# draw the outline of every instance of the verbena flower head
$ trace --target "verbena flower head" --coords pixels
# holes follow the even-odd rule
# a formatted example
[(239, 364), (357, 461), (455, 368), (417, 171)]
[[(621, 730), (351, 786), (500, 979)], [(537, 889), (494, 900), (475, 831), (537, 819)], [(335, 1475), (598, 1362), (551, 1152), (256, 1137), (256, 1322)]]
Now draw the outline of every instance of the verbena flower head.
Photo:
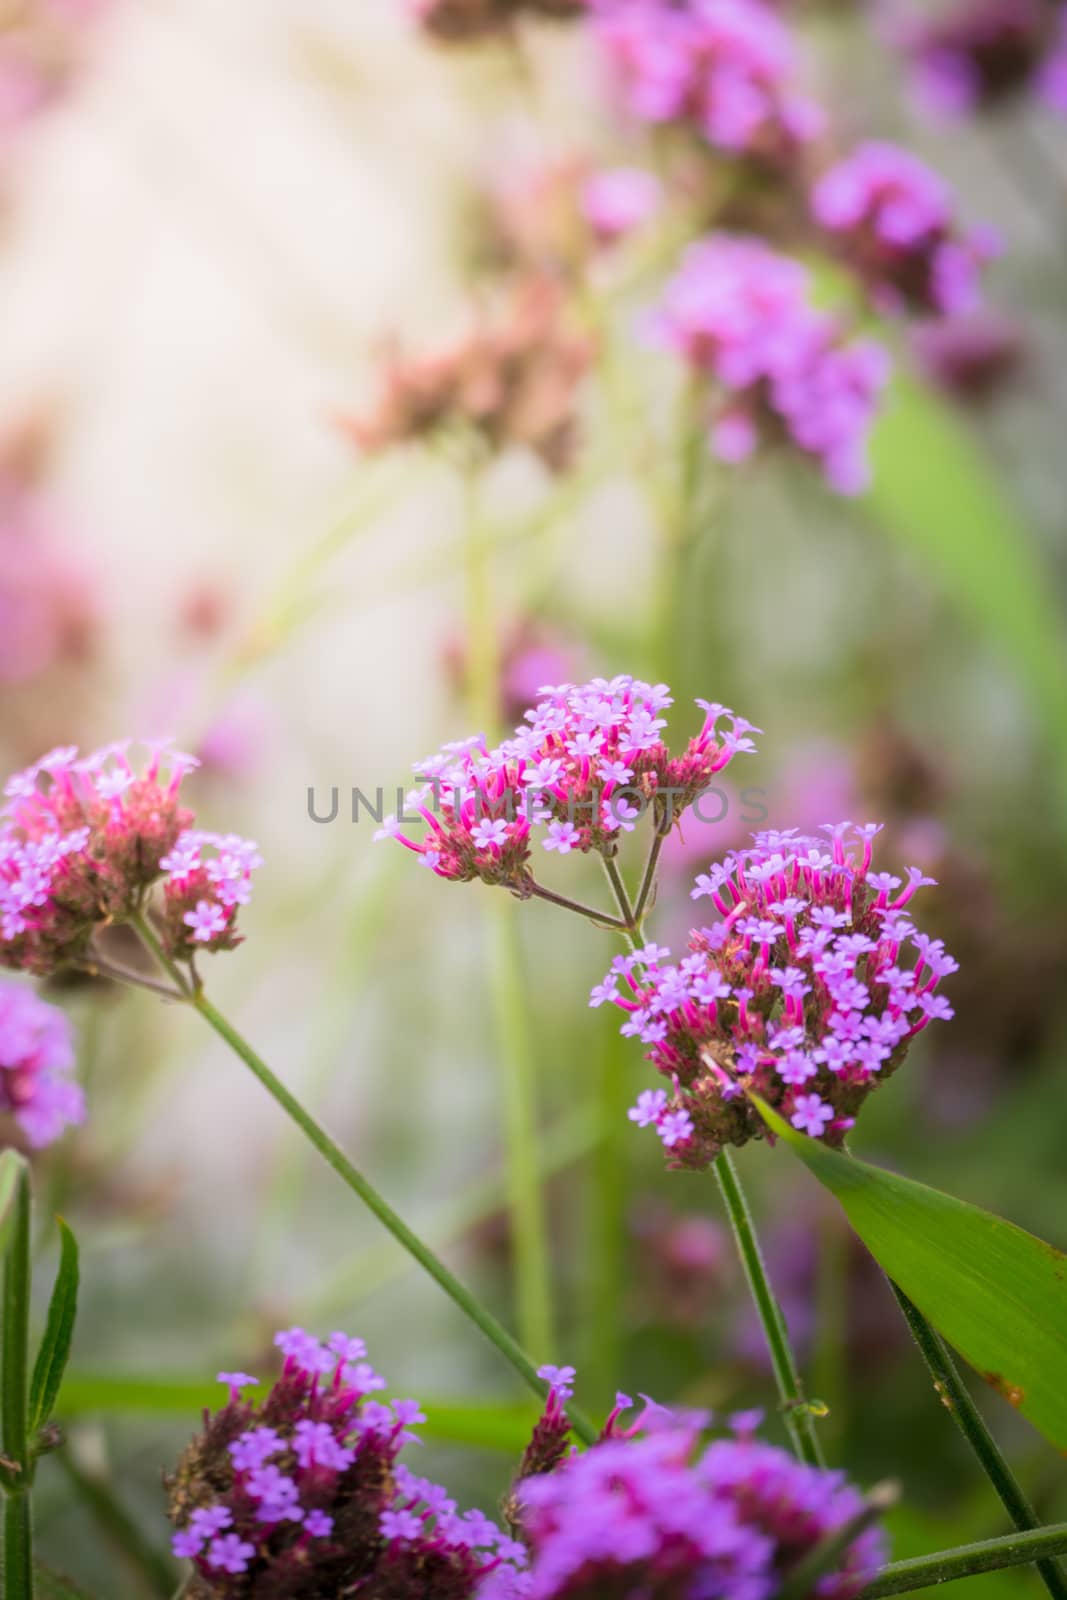
[(404, 442), (460, 435), (477, 440), (485, 451), (496, 453), (513, 446), (532, 450), (551, 471), (562, 472), (572, 463), (577, 439), (577, 394), (593, 354), (588, 338), (571, 327), (561, 287), (543, 275), (526, 276), (497, 314), (484, 318), (467, 334), (428, 354), (413, 357), (391, 354), (383, 361), (378, 393), (365, 413), (342, 420), (342, 425), (362, 452), (374, 454)]
[(711, 449), (722, 460), (739, 463), (765, 444), (784, 442), (819, 461), (830, 485), (843, 494), (859, 492), (867, 483), (866, 441), (880, 393), (888, 378), (889, 360), (881, 344), (867, 339), (850, 339), (838, 319), (812, 305), (809, 273), (799, 262), (777, 253), (756, 237), (715, 235), (688, 248), (678, 272), (667, 286), (653, 325), (655, 335), (715, 387), (717, 403), (710, 434)]
[(324, 1344), (298, 1327), (278, 1334), (275, 1341), (285, 1355), (284, 1370), (262, 1402), (245, 1399), (242, 1392), (256, 1380), (243, 1373), (219, 1373), (230, 1397), (188, 1447), (169, 1486), (174, 1553), (194, 1563), (193, 1597), (220, 1595), (229, 1600), (316, 1600), (320, 1597), (365, 1594), (397, 1600), (468, 1600), (480, 1582), (502, 1566), (525, 1560), (525, 1552), (477, 1510), (461, 1514), (443, 1489), (415, 1475), (397, 1459), (414, 1426), (424, 1420), (414, 1400), (380, 1401), (385, 1382), (367, 1362), (363, 1342), (335, 1332)]
[(376, 837), (395, 837), (439, 876), (461, 882), (477, 878), (522, 892), (531, 880), (530, 859), (536, 837), (547, 852), (615, 854), (620, 836), (632, 830), (650, 806), (660, 828), (669, 827), (738, 752), (752, 752), (751, 724), (718, 705), (700, 701), (704, 722), (681, 755), (673, 758), (662, 739), (663, 711), (673, 703), (669, 688), (626, 676), (548, 687), (512, 737), (493, 749), (480, 736), (452, 746), (415, 767), (427, 784), (408, 799), (414, 817), (424, 819), (428, 830), (417, 839), (405, 831), (405, 821), (390, 818)]
[(960, 230), (954, 222), (952, 195), (944, 180), (909, 151), (888, 142), (867, 142), (826, 172), (812, 191), (812, 212), (815, 220), (835, 237), (845, 258), (860, 275), (880, 310), (909, 308), (951, 315), (971, 311), (979, 301), (979, 268), (997, 249), (989, 229)]
[(908, 23), (900, 31), (900, 42), (911, 63), (917, 93), (931, 112), (945, 118), (991, 108), (1031, 88), (1050, 48), (1055, 22), (1055, 8), (1040, 0), (963, 0), (946, 13)]
[(662, 201), (662, 185), (655, 175), (641, 167), (620, 167), (598, 171), (589, 176), (582, 187), (581, 200), (583, 214), (599, 240), (610, 243), (622, 238), (647, 222), (655, 213)]
[(880, 826), (843, 823), (825, 828), (822, 837), (802, 837), (794, 831), (757, 833), (753, 847), (729, 856), (697, 879), (692, 898), (710, 898), (720, 920), (691, 934), (688, 954), (676, 965), (655, 945), (616, 960), (609, 975), (593, 992), (592, 1005), (610, 1001), (627, 1013), (622, 1032), (649, 1045), (648, 1057), (671, 1086), (643, 1092), (629, 1115), (639, 1126), (655, 1126), (673, 1167), (704, 1168), (727, 1146), (766, 1136), (751, 1090), (804, 1133), (839, 1146), (866, 1097), (901, 1064), (911, 1039), (931, 1022), (954, 1014), (937, 985), (958, 967), (941, 942), (917, 931), (907, 911), (916, 890), (933, 881), (913, 867), (905, 879), (871, 869), (873, 839)]
[(0, 981), (0, 1112), (11, 1115), (29, 1145), (37, 1149), (54, 1141), (68, 1126), (84, 1122), (86, 1111), (82, 1090), (70, 1078), (75, 1059), (70, 1024), (63, 1012), (39, 999), (32, 991), (17, 983)]
[(964, 317), (939, 319), (921, 323), (914, 328), (911, 341), (913, 352), (924, 375), (928, 380), (959, 401), (979, 405), (995, 397), (1017, 376), (1025, 365), (1028, 354), (1024, 332), (1016, 320), (985, 310)]
[[(635, 1595), (648, 1600), (772, 1600), (792, 1570), (820, 1541), (864, 1510), (864, 1498), (838, 1473), (807, 1466), (753, 1436), (759, 1413), (734, 1418), (734, 1435), (701, 1444), (706, 1417), (676, 1417), (650, 1403), (634, 1426), (621, 1432), (616, 1418), (630, 1400), (621, 1395), (603, 1440), (582, 1454), (572, 1456), (551, 1472), (519, 1481), (515, 1491), (522, 1531), (530, 1546), (529, 1573), (498, 1572), (479, 1590), (479, 1600), (627, 1600)], [(873, 1527), (859, 1534), (813, 1591), (823, 1600), (855, 1600), (884, 1561), (884, 1540)]]
[(85, 965), (94, 932), (141, 909), (152, 886), (164, 876), (164, 937), (171, 954), (184, 958), (197, 946), (213, 951), (236, 944), (236, 908), (247, 900), (250, 871), (260, 862), (254, 846), (240, 839), (192, 832), (193, 814), (180, 803), (181, 781), (197, 764), (195, 758), (169, 749), (167, 742), (148, 745), (144, 763), (133, 763), (126, 740), (81, 757), (75, 747), (58, 748), (7, 782), (0, 820), (0, 963), (44, 976), (66, 965)]
[(633, 116), (653, 124), (687, 124), (718, 150), (777, 161), (820, 132), (824, 118), (814, 103), (799, 91), (793, 38), (783, 21), (758, 0), (687, 0), (681, 5), (668, 0), (593, 0), (594, 32), (618, 81), (625, 106)]

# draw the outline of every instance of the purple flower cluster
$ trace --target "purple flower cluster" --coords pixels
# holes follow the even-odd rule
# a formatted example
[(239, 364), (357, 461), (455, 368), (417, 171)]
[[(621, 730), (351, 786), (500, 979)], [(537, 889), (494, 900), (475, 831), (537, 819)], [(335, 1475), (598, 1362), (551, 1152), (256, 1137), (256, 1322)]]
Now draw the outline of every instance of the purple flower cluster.
[(734, 154), (747, 154), (778, 161), (822, 130), (822, 113), (798, 88), (794, 46), (788, 27), (759, 0), (687, 0), (681, 5), (668, 0), (592, 0), (593, 28), (631, 114), (652, 124), (683, 124), (694, 128), (712, 147)]
[(1057, 68), (1057, 8), (1043, 0), (965, 0), (947, 12), (907, 24), (899, 30), (901, 47), (911, 64), (917, 93), (932, 113), (946, 118), (994, 107), (1018, 94), (1034, 91), (1057, 109), (1067, 110), (1067, 89)]
[(278, 1334), (275, 1341), (286, 1357), (282, 1375), (258, 1405), (242, 1399), (242, 1392), (257, 1381), (243, 1372), (218, 1374), (229, 1390), (228, 1404), (207, 1419), (203, 1433), (188, 1446), (170, 1487), (174, 1553), (194, 1563), (193, 1596), (221, 1595), (231, 1600), (268, 1594), (278, 1600), (361, 1593), (388, 1595), (393, 1600), (420, 1600), (431, 1593), (443, 1600), (468, 1600), (485, 1577), (525, 1559), (525, 1551), (477, 1510), (461, 1514), (442, 1488), (412, 1474), (396, 1457), (423, 1416), (414, 1400), (374, 1400), (386, 1383), (367, 1362), (363, 1342), (335, 1332), (324, 1344), (298, 1327)]
[(933, 881), (912, 867), (905, 882), (886, 872), (871, 872), (872, 846), (879, 824), (827, 826), (824, 839), (777, 832), (756, 834), (753, 848), (738, 851), (697, 879), (692, 898), (710, 898), (721, 920), (690, 935), (689, 954), (677, 965), (668, 962), (670, 952), (653, 945), (615, 960), (606, 979), (593, 990), (591, 1004), (613, 1003), (627, 1014), (621, 1031), (649, 1045), (648, 1058), (671, 1083), (671, 1089), (644, 1090), (629, 1116), (639, 1126), (655, 1126), (674, 1167), (705, 1168), (726, 1145), (766, 1136), (749, 1090), (780, 1111), (798, 1130), (840, 1145), (863, 1101), (902, 1061), (912, 1038), (935, 1019), (949, 1019), (954, 1012), (936, 985), (958, 967), (941, 942), (917, 931), (906, 910), (917, 889)]
[(988, 228), (961, 232), (954, 224), (952, 198), (946, 182), (909, 151), (887, 142), (867, 142), (826, 172), (812, 192), (812, 213), (819, 225), (834, 236), (846, 261), (859, 273), (879, 310), (894, 311), (905, 308), (944, 314), (959, 314), (973, 310), (979, 302), (979, 268), (997, 250), (996, 242)]
[(83, 1123), (86, 1112), (82, 1091), (69, 1077), (74, 1065), (74, 1052), (69, 1021), (62, 1012), (39, 999), (32, 991), (14, 982), (0, 982), (0, 1111), (12, 1116), (28, 1143), (36, 1149), (54, 1141), (68, 1125)]
[(760, 444), (783, 441), (820, 461), (830, 485), (843, 494), (859, 493), (867, 483), (866, 440), (879, 394), (888, 378), (889, 360), (881, 344), (865, 339), (848, 339), (839, 320), (811, 304), (809, 274), (799, 262), (778, 254), (757, 238), (716, 234), (688, 248), (677, 275), (668, 283), (653, 326), (656, 336), (722, 392), (711, 434), (711, 446), (718, 458), (737, 463), (752, 454)]
[[(734, 1436), (699, 1447), (706, 1417), (676, 1417), (650, 1404), (635, 1426), (620, 1434), (613, 1418), (601, 1442), (548, 1473), (520, 1480), (515, 1490), (523, 1533), (530, 1546), (529, 1572), (498, 1571), (479, 1589), (479, 1600), (600, 1600), (610, 1596), (640, 1596), (653, 1600), (771, 1600), (795, 1567), (816, 1545), (856, 1517), (864, 1508), (863, 1498), (840, 1474), (807, 1466), (753, 1436), (761, 1414), (753, 1412), (733, 1419)], [(881, 1532), (870, 1528), (852, 1541), (818, 1585), (819, 1600), (855, 1600), (885, 1559)], [(629, 1397), (619, 1396), (618, 1407), (629, 1407)]]
[[(75, 747), (58, 748), (9, 780), (4, 791), (9, 803), (0, 814), (0, 964), (46, 976), (65, 965), (86, 964), (93, 932), (140, 910), (151, 888), (165, 872), (165, 937), (172, 954), (185, 959), (195, 944), (210, 950), (231, 948), (237, 941), (234, 925), (238, 906), (248, 900), (249, 873), (260, 861), (254, 845), (233, 837), (190, 833), (194, 814), (180, 803), (183, 778), (198, 765), (197, 758), (169, 750), (167, 741), (151, 744), (143, 771), (130, 762), (128, 739), (80, 757)], [(218, 853), (209, 861), (202, 856), (208, 844)]]
[(389, 818), (376, 837), (397, 838), (439, 876), (455, 881), (481, 880), (522, 891), (528, 881), (533, 828), (544, 827), (543, 848), (563, 855), (593, 850), (613, 855), (622, 832), (631, 832), (651, 804), (660, 824), (677, 818), (735, 754), (755, 749), (748, 733), (759, 731), (720, 705), (697, 701), (704, 714), (703, 726), (680, 757), (672, 758), (662, 739), (663, 711), (673, 703), (669, 688), (624, 676), (541, 688), (541, 698), (512, 737), (493, 749), (480, 737), (447, 746), (415, 769), (428, 783), (407, 801), (429, 827), (422, 839), (410, 838), (397, 818)]

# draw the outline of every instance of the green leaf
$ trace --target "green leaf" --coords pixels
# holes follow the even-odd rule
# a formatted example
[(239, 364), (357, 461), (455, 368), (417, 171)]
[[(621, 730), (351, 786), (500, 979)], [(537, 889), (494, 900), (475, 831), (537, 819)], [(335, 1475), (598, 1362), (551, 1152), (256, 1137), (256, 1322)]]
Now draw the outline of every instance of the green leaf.
[(905, 375), (897, 374), (887, 408), (872, 437), (874, 477), (869, 503), (881, 527), (921, 556), (924, 565), (943, 581), (947, 593), (1022, 677), (1049, 741), (1059, 778), (1067, 789), (1067, 700), (1062, 689), (1067, 670), (1067, 641), (1052, 582), (1043, 568), (1031, 531), (1006, 497), (979, 444), (945, 402)]
[(93, 1600), (87, 1591), (73, 1583), (70, 1579), (39, 1564), (35, 1564), (35, 1592), (36, 1600)]
[(72, 1232), (62, 1219), (57, 1219), (61, 1245), (61, 1258), (49, 1308), (45, 1332), (39, 1349), (30, 1384), (29, 1425), (31, 1433), (36, 1433), (49, 1419), (54, 1411), (69, 1357), (76, 1317), (79, 1280), (78, 1248)]
[(882, 1268), (971, 1366), (1056, 1447), (1067, 1451), (1067, 1255), (999, 1217), (919, 1183), (890, 1173), (798, 1133), (764, 1103), (755, 1101), (771, 1132), (789, 1144), (817, 1179), (839, 1200), (852, 1226)]
[(5, 1254), (14, 1219), (14, 1212), (19, 1176), (25, 1165), (24, 1159), (13, 1150), (7, 1149), (0, 1156), (0, 1261)]
[[(117, 1413), (183, 1416), (195, 1423), (203, 1409), (216, 1409), (222, 1402), (224, 1390), (197, 1377), (142, 1378), (72, 1372), (67, 1375), (60, 1397), (65, 1417)], [(496, 1401), (430, 1400), (421, 1403), (428, 1420), (419, 1433), (436, 1441), (518, 1454), (525, 1448), (539, 1413), (536, 1406), (507, 1399)], [(246, 1396), (264, 1393), (262, 1385), (259, 1390), (246, 1389)]]

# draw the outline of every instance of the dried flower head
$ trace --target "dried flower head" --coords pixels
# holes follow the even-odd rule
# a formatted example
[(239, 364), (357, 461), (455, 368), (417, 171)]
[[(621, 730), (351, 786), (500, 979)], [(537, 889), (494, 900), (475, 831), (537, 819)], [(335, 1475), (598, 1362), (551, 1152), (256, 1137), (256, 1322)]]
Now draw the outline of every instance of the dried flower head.
[(793, 38), (785, 23), (758, 0), (592, 0), (593, 31), (617, 81), (626, 110), (644, 122), (689, 126), (718, 151), (779, 162), (822, 131), (823, 113), (800, 91)]
[(224, 1596), (227, 1600), (316, 1600), (321, 1596), (367, 1594), (390, 1600), (467, 1600), (496, 1569), (525, 1559), (525, 1551), (478, 1511), (461, 1514), (442, 1488), (414, 1475), (397, 1458), (423, 1417), (416, 1401), (376, 1399), (386, 1383), (367, 1362), (363, 1342), (335, 1332), (324, 1344), (298, 1327), (278, 1334), (275, 1341), (286, 1357), (282, 1374), (261, 1402), (246, 1400), (242, 1392), (257, 1381), (243, 1373), (219, 1373), (230, 1397), (187, 1448), (169, 1485), (174, 1553), (193, 1562), (192, 1597)]
[[(416, 818), (390, 818), (376, 836), (396, 838), (442, 878), (504, 885), (521, 894), (532, 893), (531, 850), (536, 829), (545, 851), (614, 854), (621, 834), (632, 831), (650, 807), (658, 829), (665, 832), (737, 753), (753, 751), (752, 725), (721, 706), (700, 700), (704, 723), (679, 757), (672, 757), (661, 736), (666, 723), (661, 713), (673, 703), (669, 688), (624, 676), (548, 687), (512, 737), (493, 749), (480, 737), (454, 744), (415, 767), (427, 784), (409, 799)], [(429, 830), (418, 840), (404, 831), (404, 822), (424, 818)]]
[(83, 1123), (86, 1112), (82, 1091), (70, 1078), (75, 1062), (70, 1024), (63, 1012), (41, 1000), (30, 990), (17, 983), (0, 981), (0, 1112), (10, 1115), (31, 1147), (40, 1148), (54, 1141), (68, 1126)]
[(996, 241), (988, 228), (961, 231), (954, 222), (952, 196), (944, 180), (909, 151), (887, 142), (867, 142), (826, 172), (813, 189), (811, 202), (814, 219), (833, 236), (843, 257), (860, 276), (879, 310), (909, 309), (955, 315), (973, 310), (979, 301), (979, 274), (982, 264), (997, 252)]
[(654, 334), (715, 386), (719, 396), (710, 436), (711, 448), (720, 459), (734, 463), (748, 458), (760, 445), (784, 442), (819, 461), (832, 488), (844, 494), (860, 492), (867, 483), (866, 440), (880, 393), (888, 378), (888, 358), (881, 344), (867, 339), (850, 339), (838, 319), (811, 304), (809, 273), (799, 262), (779, 254), (755, 237), (715, 235), (690, 247), (677, 274), (667, 286), (654, 323)]
[(526, 17), (564, 21), (575, 18), (584, 12), (586, 0), (410, 0), (410, 9), (422, 28), (437, 41), (448, 43), (467, 43), (507, 33)]
[(180, 803), (181, 781), (198, 764), (194, 758), (169, 749), (167, 742), (148, 745), (148, 763), (139, 769), (131, 762), (127, 740), (79, 757), (76, 747), (57, 748), (9, 781), (4, 791), (8, 802), (0, 816), (0, 964), (45, 976), (66, 965), (94, 966), (90, 945), (95, 932), (144, 910), (151, 888), (163, 877), (164, 938), (170, 954), (184, 960), (196, 946), (212, 951), (235, 946), (237, 908), (248, 900), (250, 872), (260, 862), (255, 846), (234, 837), (191, 832), (194, 814)]
[(515, 445), (530, 449), (554, 472), (564, 471), (573, 460), (577, 435), (576, 396), (593, 354), (588, 339), (569, 328), (562, 289), (544, 277), (529, 277), (521, 282), (501, 314), (484, 321), (465, 337), (438, 351), (419, 357), (390, 356), (384, 364), (378, 397), (363, 415), (343, 419), (342, 426), (363, 452), (376, 453), (399, 443), (458, 434), (478, 439), (483, 449), (495, 453)]
[[(500, 1570), (479, 1590), (479, 1600), (617, 1600), (640, 1594), (643, 1600), (770, 1600), (797, 1566), (822, 1540), (864, 1514), (867, 1502), (840, 1474), (805, 1465), (755, 1437), (761, 1414), (752, 1412), (732, 1419), (733, 1435), (702, 1444), (706, 1416), (675, 1416), (649, 1401), (634, 1425), (621, 1430), (618, 1419), (631, 1401), (621, 1394), (600, 1442), (581, 1455), (571, 1455), (553, 1471), (521, 1480), (514, 1488), (521, 1528), (531, 1550), (528, 1573)], [(884, 1561), (884, 1541), (878, 1529), (866, 1528), (850, 1542), (810, 1592), (824, 1600), (855, 1600)]]
[(709, 897), (721, 920), (691, 933), (688, 954), (677, 966), (655, 945), (616, 959), (606, 979), (593, 990), (592, 1005), (610, 1001), (628, 1014), (621, 1031), (649, 1045), (648, 1057), (672, 1086), (643, 1092), (629, 1115), (639, 1126), (655, 1126), (673, 1167), (704, 1168), (729, 1144), (765, 1137), (765, 1127), (748, 1094), (751, 1090), (809, 1136), (840, 1145), (865, 1098), (901, 1064), (912, 1038), (933, 1020), (952, 1017), (952, 1008), (936, 986), (958, 966), (940, 942), (918, 932), (905, 911), (918, 888), (933, 881), (912, 867), (905, 882), (888, 873), (871, 871), (872, 843), (880, 825), (828, 825), (823, 839), (776, 832), (756, 834), (754, 846), (731, 855), (696, 880), (693, 898)]

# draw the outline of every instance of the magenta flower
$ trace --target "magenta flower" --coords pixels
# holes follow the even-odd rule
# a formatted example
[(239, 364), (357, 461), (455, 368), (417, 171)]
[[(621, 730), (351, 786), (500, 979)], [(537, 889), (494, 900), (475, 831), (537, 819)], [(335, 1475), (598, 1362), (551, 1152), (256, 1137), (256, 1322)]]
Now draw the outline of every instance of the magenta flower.
[(918, 96), (933, 115), (950, 118), (994, 107), (1033, 88), (1054, 45), (1056, 8), (1040, 0), (963, 0), (945, 12), (906, 24), (899, 32), (901, 46), (909, 59)]
[(365, 1361), (363, 1343), (335, 1333), (325, 1344), (298, 1327), (279, 1334), (275, 1341), (286, 1357), (282, 1374), (258, 1406), (240, 1399), (246, 1373), (221, 1374), (232, 1387), (228, 1403), (212, 1416), (187, 1449), (170, 1484), (174, 1554), (194, 1562), (196, 1593), (245, 1600), (268, 1592), (279, 1600), (315, 1600), (324, 1595), (387, 1593), (394, 1600), (422, 1600), (431, 1594), (446, 1600), (471, 1600), (482, 1580), (525, 1561), (525, 1552), (478, 1511), (461, 1514), (442, 1488), (414, 1475), (397, 1459), (412, 1427), (424, 1419), (416, 1403), (402, 1399), (387, 1405), (372, 1398), (385, 1382)]
[(897, 145), (869, 141), (825, 173), (812, 190), (811, 206), (814, 219), (836, 239), (842, 255), (862, 278), (875, 304), (882, 310), (916, 309), (956, 315), (973, 310), (979, 301), (979, 268), (997, 249), (988, 229), (959, 230), (954, 222), (952, 201), (947, 184), (918, 158)]
[[(520, 1478), (513, 1492), (530, 1555), (527, 1573), (502, 1567), (478, 1591), (481, 1600), (601, 1600), (608, 1595), (639, 1595), (650, 1600), (692, 1600), (713, 1595), (728, 1600), (762, 1600), (778, 1592), (791, 1571), (825, 1537), (852, 1520), (864, 1507), (864, 1499), (840, 1474), (805, 1465), (753, 1436), (762, 1414), (748, 1413), (733, 1419), (734, 1436), (700, 1444), (705, 1417), (674, 1416), (649, 1402), (634, 1425), (622, 1430), (617, 1418), (632, 1402), (621, 1394), (600, 1441), (584, 1453), (563, 1458), (553, 1469)], [(879, 1530), (870, 1528), (851, 1541), (818, 1585), (820, 1600), (855, 1600), (884, 1561), (884, 1540)]]
[[(751, 724), (718, 705), (700, 701), (704, 723), (680, 756), (673, 758), (660, 736), (667, 723), (660, 713), (673, 703), (668, 687), (621, 676), (547, 688), (511, 738), (492, 750), (481, 737), (451, 745), (415, 768), (426, 784), (407, 800), (415, 819), (389, 819), (375, 837), (396, 838), (442, 878), (503, 885), (522, 895), (532, 892), (531, 850), (541, 828), (545, 851), (614, 854), (619, 834), (630, 830), (650, 807), (660, 828), (669, 828), (735, 754), (754, 750)], [(405, 822), (422, 819), (428, 828), (420, 838), (406, 832)]]
[(69, 1078), (74, 1066), (74, 1052), (70, 1024), (64, 1013), (40, 1000), (32, 991), (14, 982), (0, 982), (0, 1110), (12, 1116), (27, 1142), (36, 1149), (51, 1143), (69, 1126), (84, 1122), (86, 1111), (82, 1090)]
[(638, 229), (652, 217), (662, 202), (662, 185), (653, 174), (642, 168), (622, 167), (597, 172), (588, 177), (582, 187), (581, 198), (582, 211), (598, 239), (605, 244), (618, 240)]
[(720, 920), (691, 934), (687, 956), (675, 965), (654, 945), (616, 959), (607, 980), (593, 991), (594, 1005), (610, 998), (626, 1015), (621, 1031), (649, 1046), (648, 1057), (672, 1088), (643, 1091), (629, 1116), (637, 1125), (655, 1127), (674, 1167), (704, 1168), (726, 1146), (765, 1136), (764, 1125), (747, 1092), (752, 1091), (804, 1132), (839, 1146), (867, 1095), (900, 1065), (914, 1036), (953, 1011), (936, 986), (958, 968), (940, 942), (918, 932), (906, 911), (917, 889), (932, 882), (913, 867), (905, 880), (871, 870), (872, 842), (878, 825), (827, 827), (823, 840), (774, 831), (756, 835), (754, 848), (739, 851), (697, 878), (693, 898), (710, 898)]
[(594, 34), (615, 76), (625, 108), (638, 119), (655, 124), (674, 123), (690, 127), (717, 150), (780, 161), (820, 131), (824, 120), (818, 107), (800, 92), (792, 35), (780, 18), (758, 0), (688, 0), (680, 5), (667, 0), (592, 0)]
[(867, 483), (866, 441), (879, 396), (888, 378), (889, 360), (881, 344), (865, 339), (849, 339), (837, 319), (811, 305), (809, 275), (801, 263), (776, 253), (759, 239), (715, 234), (689, 248), (675, 277), (668, 283), (653, 325), (654, 335), (711, 383), (716, 396), (710, 435), (711, 448), (719, 458), (736, 464), (761, 446), (782, 440), (819, 461), (831, 486), (844, 495), (860, 492)]
[(163, 877), (163, 937), (171, 956), (187, 960), (195, 945), (211, 951), (232, 948), (240, 941), (235, 928), (237, 908), (249, 899), (251, 872), (261, 861), (254, 845), (235, 836), (190, 832), (193, 815), (180, 802), (181, 781), (198, 764), (193, 757), (169, 750), (166, 742), (148, 745), (148, 761), (141, 771), (131, 763), (126, 740), (80, 758), (75, 747), (56, 749), (7, 783), (8, 803), (0, 817), (0, 963), (45, 976), (65, 966), (95, 966), (91, 943), (94, 932), (143, 910), (153, 886)]

